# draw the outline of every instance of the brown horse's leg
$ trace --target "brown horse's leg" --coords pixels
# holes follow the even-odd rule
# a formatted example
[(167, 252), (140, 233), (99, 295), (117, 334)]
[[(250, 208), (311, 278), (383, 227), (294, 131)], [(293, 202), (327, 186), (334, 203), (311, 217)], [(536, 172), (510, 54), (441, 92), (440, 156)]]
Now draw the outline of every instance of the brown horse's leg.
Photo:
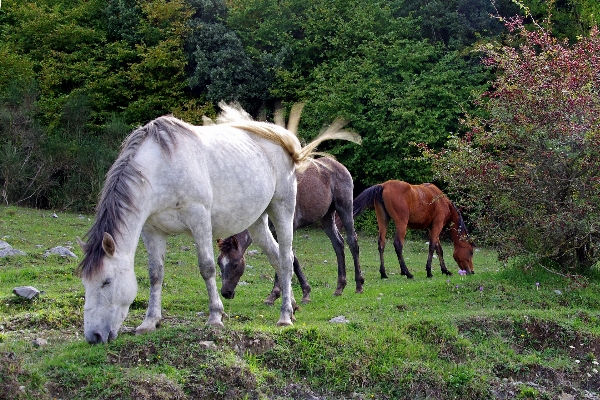
[(430, 237), (429, 245), (428, 250), (428, 256), (426, 266), (427, 275), (428, 279), (433, 277), (431, 269), (433, 254), (437, 246), (437, 243), (439, 243), (439, 241), (436, 243), (434, 239)]
[(394, 240), (394, 245), (395, 249), (400, 265), (401, 275), (405, 275), (408, 279), (413, 279), (413, 275), (409, 271), (404, 260), (403, 255), (403, 247), (404, 239), (406, 231), (406, 228), (403, 229), (398, 227), (398, 224), (396, 224), (397, 231)]
[(380, 273), (381, 279), (387, 279), (388, 277), (385, 270), (384, 261), (384, 250), (385, 248), (387, 231), (390, 217), (385, 210), (382, 205), (375, 201), (374, 206), (376, 212), (378, 227), (379, 234), (378, 241), (378, 247), (380, 258), (380, 267), (379, 271)]
[(443, 256), (443, 250), (441, 244), (438, 239), (437, 247), (436, 245), (436, 251), (440, 262), (441, 272), (447, 276), (451, 276), (452, 274), (447, 268), (444, 261)]
[(338, 278), (337, 287), (334, 293), (335, 297), (341, 295), (347, 283), (346, 276), (345, 258), (344, 249), (344, 242), (339, 232), (335, 226), (333, 217), (334, 213), (333, 209), (330, 209), (321, 220), (323, 230), (329, 238), (335, 251), (338, 269)]

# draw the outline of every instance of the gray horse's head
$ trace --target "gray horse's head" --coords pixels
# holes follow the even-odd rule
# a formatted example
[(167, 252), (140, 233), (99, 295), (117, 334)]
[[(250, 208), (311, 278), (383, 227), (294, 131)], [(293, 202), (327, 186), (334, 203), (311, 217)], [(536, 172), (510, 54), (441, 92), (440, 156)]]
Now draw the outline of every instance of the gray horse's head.
[(219, 239), (217, 243), (220, 253), (217, 260), (221, 272), (222, 282), (221, 295), (227, 299), (233, 299), (235, 295), (235, 289), (246, 268), (246, 264), (244, 255), (246, 250), (252, 242), (247, 230), (236, 235), (223, 239)]

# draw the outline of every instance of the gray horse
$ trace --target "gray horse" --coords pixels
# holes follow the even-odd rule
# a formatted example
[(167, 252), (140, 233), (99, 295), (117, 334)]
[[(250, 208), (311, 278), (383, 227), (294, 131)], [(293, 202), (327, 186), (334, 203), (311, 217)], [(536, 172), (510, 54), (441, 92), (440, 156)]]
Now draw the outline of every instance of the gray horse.
[[(353, 210), (353, 184), (352, 177), (346, 168), (340, 163), (330, 158), (319, 158), (311, 163), (304, 172), (296, 171), (297, 187), (296, 207), (293, 224), (294, 230), (320, 222), (323, 229), (331, 241), (337, 257), (338, 273), (338, 282), (334, 295), (341, 295), (346, 285), (346, 271), (343, 239), (336, 225), (336, 214), (344, 228), (348, 244), (353, 257), (355, 271), (356, 293), (362, 293), (364, 281), (359, 262), (359, 248), (356, 234), (354, 229)], [(222, 284), (221, 294), (228, 299), (234, 298), (235, 289), (246, 267), (244, 253), (252, 241), (248, 232), (244, 231), (236, 235), (217, 241), (220, 252), (217, 262), (221, 270)], [(301, 269), (298, 260), (294, 254), (293, 269), (300, 283), (303, 293), (302, 303), (310, 302), (310, 287)], [(272, 292), (264, 302), (271, 306), (279, 296), (281, 291), (276, 273)]]

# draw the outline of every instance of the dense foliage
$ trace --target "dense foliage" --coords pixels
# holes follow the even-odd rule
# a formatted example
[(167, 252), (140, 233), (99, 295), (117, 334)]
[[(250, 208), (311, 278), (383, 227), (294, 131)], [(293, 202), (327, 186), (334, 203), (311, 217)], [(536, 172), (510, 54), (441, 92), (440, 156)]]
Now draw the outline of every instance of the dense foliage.
[[(469, 104), (470, 92), (483, 89), (489, 76), (466, 49), (479, 37), (500, 33), (496, 20), (480, 17), (494, 11), (491, 3), (479, 2), (480, 14), (475, 16), (466, 0), (433, 6), (407, 1), (289, 1), (155, 0), (115, 0), (110, 1), (46, 0), (4, 3), (0, 10), (0, 119), (0, 188), (3, 202), (47, 207), (89, 210), (94, 206), (104, 175), (126, 134), (134, 127), (169, 112), (193, 123), (200, 123), (202, 114), (212, 115), (219, 100), (238, 101), (258, 118), (269, 117), (276, 102), (292, 103), (301, 100), (307, 102), (300, 133), (308, 140), (339, 114), (350, 120), (350, 127), (365, 137), (363, 147), (343, 143), (330, 149), (349, 167), (360, 187), (392, 178), (420, 181), (431, 178), (428, 167), (409, 158), (417, 153), (409, 142), (423, 142), (440, 149), (448, 131), (456, 131), (458, 117)], [(441, 37), (433, 23), (441, 15), (450, 22)]]
[(532, 31), (525, 29), (522, 18), (512, 18), (506, 23), (512, 34), (509, 45), (489, 44), (479, 47), (485, 55), (484, 63), (498, 71), (492, 91), (486, 92), (479, 104), (489, 113), (486, 118), (471, 117), (464, 121), (468, 135), (454, 138), (451, 148), (436, 159), (434, 168), (438, 177), (446, 181), (454, 193), (461, 195), (461, 203), (469, 207), (471, 216), (479, 229), (480, 239), (500, 249), (502, 257), (527, 256), (553, 261), (572, 270), (586, 270), (600, 259), (598, 220), (600, 216), (600, 73), (600, 34), (596, 28), (572, 45), (565, 40), (557, 40), (541, 25)]
[[(296, 101), (306, 102), (299, 132), (307, 142), (338, 115), (348, 119), (350, 128), (363, 136), (363, 144), (327, 143), (324, 147), (346, 165), (354, 177), (356, 191), (385, 180), (400, 179), (416, 183), (434, 179), (444, 186), (452, 175), (432, 173), (430, 161), (419, 158), (417, 143), (435, 150), (443, 149), (447, 140), (461, 132), (460, 119), (469, 114), (469, 121), (482, 121), (486, 112), (493, 122), (501, 111), (511, 115), (520, 106), (515, 97), (499, 95), (481, 104), (472, 102), (505, 67), (486, 69), (474, 48), (500, 49), (486, 46), (494, 40), (505, 44), (506, 56), (521, 43), (506, 37), (506, 29), (497, 16), (529, 15), (524, 24), (528, 31), (536, 32), (534, 21), (547, 16), (547, 40), (565, 39), (557, 44), (562, 49), (587, 37), (592, 26), (600, 21), (600, 7), (596, 0), (431, 0), (309, 0), (26, 0), (4, 2), (0, 8), (0, 202), (54, 209), (92, 210), (107, 170), (115, 158), (123, 140), (134, 127), (169, 112), (192, 123), (200, 124), (202, 115), (214, 116), (218, 100), (238, 101), (258, 119), (271, 118), (276, 103), (289, 107)], [(582, 173), (561, 176), (576, 189), (594, 167), (588, 156), (567, 155), (570, 170), (582, 169)], [(520, 110), (530, 119), (527, 131), (541, 136), (552, 130), (536, 110)], [(519, 248), (536, 249), (558, 237), (547, 235)], [(562, 71), (552, 66), (552, 57), (536, 59), (540, 71)], [(512, 82), (547, 96), (546, 88), (535, 86), (524, 78)], [(482, 188), (474, 189), (461, 188), (472, 196), (489, 196)], [(594, 86), (571, 92), (572, 98), (594, 92)], [(531, 173), (547, 175), (550, 171), (534, 165)], [(529, 152), (535, 152), (537, 143), (523, 142)], [(588, 246), (568, 245), (589, 254)], [(588, 264), (587, 256), (577, 256), (577, 263)], [(573, 233), (576, 218), (564, 230)], [(546, 231), (535, 227), (531, 237)], [(521, 190), (524, 200), (534, 197)], [(576, 113), (581, 105), (573, 104)]]

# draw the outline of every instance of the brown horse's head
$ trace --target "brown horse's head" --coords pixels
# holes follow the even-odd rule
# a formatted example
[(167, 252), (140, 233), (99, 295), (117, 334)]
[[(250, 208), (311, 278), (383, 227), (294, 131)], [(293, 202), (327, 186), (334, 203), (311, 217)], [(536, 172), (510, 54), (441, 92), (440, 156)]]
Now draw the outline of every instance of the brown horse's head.
[(225, 239), (218, 239), (217, 242), (220, 252), (217, 261), (221, 272), (222, 284), (221, 293), (224, 298), (229, 299), (233, 299), (235, 295), (235, 289), (239, 281), (245, 270), (246, 266), (244, 255), (246, 250), (252, 241), (247, 231), (243, 232)]
[(468, 238), (464, 237), (454, 243), (454, 251), (453, 256), (460, 269), (465, 271), (469, 274), (474, 274), (473, 260), (472, 262), (474, 249), (472, 244)]

